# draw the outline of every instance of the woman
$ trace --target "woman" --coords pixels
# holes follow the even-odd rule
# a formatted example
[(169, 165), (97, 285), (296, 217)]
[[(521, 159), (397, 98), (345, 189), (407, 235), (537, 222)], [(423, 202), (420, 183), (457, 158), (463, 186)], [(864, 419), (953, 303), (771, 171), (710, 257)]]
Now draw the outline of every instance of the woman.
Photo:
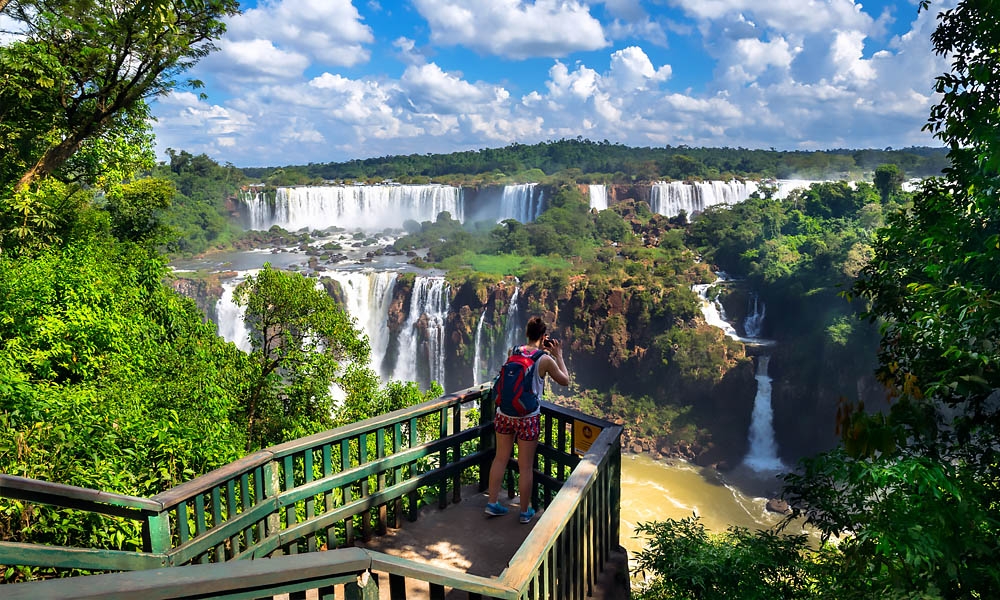
[(490, 471), (486, 515), (499, 516), (508, 513), (508, 508), (497, 502), (506, 467), (516, 441), (518, 449), (519, 489), (520, 501), (520, 523), (530, 523), (536, 512), (530, 505), (535, 454), (540, 432), (540, 400), (543, 394), (545, 376), (549, 377), (558, 384), (565, 386), (569, 385), (569, 376), (565, 366), (560, 342), (545, 335), (547, 327), (540, 317), (536, 316), (528, 320), (526, 328), (527, 344), (513, 348), (512, 356), (519, 355), (530, 361), (531, 367), (525, 377), (527, 382), (515, 405), (502, 401), (496, 412), (494, 423), (496, 435), (496, 452)]

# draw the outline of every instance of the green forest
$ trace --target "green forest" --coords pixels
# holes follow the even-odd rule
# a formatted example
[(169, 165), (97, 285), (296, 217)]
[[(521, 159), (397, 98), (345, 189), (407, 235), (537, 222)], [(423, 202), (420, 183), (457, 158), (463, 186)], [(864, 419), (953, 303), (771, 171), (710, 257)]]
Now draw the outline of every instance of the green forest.
[(540, 181), (547, 182), (611, 183), (622, 184), (663, 179), (672, 180), (727, 180), (732, 178), (857, 179), (870, 178), (875, 169), (884, 164), (895, 164), (912, 178), (939, 175), (948, 164), (944, 148), (921, 148), (811, 151), (785, 151), (738, 148), (678, 147), (637, 148), (614, 143), (576, 138), (527, 145), (514, 144), (501, 148), (486, 148), (474, 151), (434, 154), (381, 157), (337, 163), (244, 168), (244, 175), (275, 185), (290, 185), (336, 181), (378, 181), (390, 179), (405, 183), (426, 183), (479, 184)]
[[(805, 423), (804, 432), (837, 426), (839, 445), (805, 459), (783, 482), (792, 513), (823, 533), (824, 545), (776, 530), (711, 533), (694, 517), (643, 524), (652, 544), (636, 558), (650, 579), (640, 598), (992, 598), (1000, 595), (1000, 500), (998, 328), (1000, 321), (1000, 146), (1000, 37), (991, 3), (965, 0), (943, 14), (931, 41), (953, 66), (933, 83), (941, 97), (926, 126), (947, 149), (787, 151), (689, 147), (638, 148), (579, 139), (448, 154), (397, 157), (245, 170), (177, 149), (156, 162), (147, 103), (172, 90), (199, 87), (184, 76), (223, 33), (223, 19), (239, 9), (235, 0), (207, 0), (194, 4), (154, 0), (134, 6), (83, 0), (0, 0), (0, 12), (24, 26), (24, 35), (0, 47), (0, 472), (137, 496), (150, 496), (265, 446), (423, 401), (442, 392), (438, 385), (423, 393), (411, 381), (381, 384), (369, 364), (369, 345), (340, 305), (300, 273), (267, 268), (243, 283), (235, 294), (257, 331), (280, 331), (280, 344), (255, 335), (249, 354), (222, 340), (192, 302), (169, 288), (171, 258), (246, 244), (261, 233), (243, 232), (233, 222), (226, 203), (251, 181), (276, 186), (331, 180), (484, 183), (537, 180), (550, 188), (549, 207), (534, 223), (461, 223), (444, 212), (435, 222), (409, 222), (396, 250), (428, 249), (414, 264), (443, 269), (456, 287), (516, 275), (534, 289), (532, 310), (558, 305), (567, 311), (558, 326), (582, 343), (580, 353), (606, 353), (617, 367), (636, 368), (635, 389), (577, 388), (581, 409), (712, 441), (710, 390), (723, 372), (745, 358), (738, 344), (699, 324), (692, 283), (711, 283), (713, 267), (745, 278), (782, 318), (775, 327), (788, 351), (817, 356), (816, 369), (794, 375), (839, 405), (835, 423)], [(779, 201), (766, 191), (737, 206), (668, 219), (635, 200), (592, 212), (577, 184), (737, 177), (869, 178), (873, 183), (821, 182)], [(1, 499), (0, 540), (134, 549), (141, 546), (138, 530), (64, 520), (54, 508)], [(857, 401), (847, 375), (871, 370), (892, 397), (884, 411)], [(635, 311), (636, 333), (622, 318), (602, 318), (600, 331), (585, 331), (597, 305), (619, 295)], [(4, 583), (51, 576), (46, 571), (10, 566), (1, 571)], [(900, 188), (905, 176), (936, 176), (911, 195)], [(335, 411), (328, 387), (333, 379), (347, 394)]]

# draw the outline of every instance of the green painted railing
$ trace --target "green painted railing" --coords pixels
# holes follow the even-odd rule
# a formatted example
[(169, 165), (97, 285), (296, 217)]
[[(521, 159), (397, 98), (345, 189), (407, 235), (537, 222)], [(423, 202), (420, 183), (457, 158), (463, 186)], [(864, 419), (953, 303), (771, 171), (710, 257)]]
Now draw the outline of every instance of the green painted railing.
[[(486, 386), (478, 386), (422, 404), (263, 450), (147, 500), (0, 474), (0, 497), (52, 505), (141, 522), (143, 531), (143, 552), (0, 542), (0, 565), (26, 565), (126, 572), (8, 585), (0, 589), (3, 598), (238, 598), (263, 598), (285, 592), (304, 599), (304, 590), (318, 589), (321, 598), (333, 598), (336, 586), (344, 586), (337, 598), (376, 598), (379, 582), (368, 574), (386, 573), (391, 598), (406, 598), (406, 580), (426, 581), (432, 598), (443, 598), (447, 589), (462, 590), (471, 598), (581, 598), (589, 594), (611, 551), (619, 545), (620, 427), (545, 402), (533, 494), (535, 505), (547, 508), (499, 578), (485, 578), (352, 547), (356, 537), (366, 538), (416, 518), (419, 505), (431, 498), (442, 508), (461, 499), (462, 476), (472, 477), (477, 466), (481, 490), (493, 455), (492, 406), (485, 402), (478, 421), (471, 424), (464, 415), (481, 399)], [(590, 450), (581, 457), (572, 452), (585, 425)], [(507, 483), (513, 488), (516, 465), (512, 460)], [(229, 561), (261, 557), (272, 560), (235, 563)]]

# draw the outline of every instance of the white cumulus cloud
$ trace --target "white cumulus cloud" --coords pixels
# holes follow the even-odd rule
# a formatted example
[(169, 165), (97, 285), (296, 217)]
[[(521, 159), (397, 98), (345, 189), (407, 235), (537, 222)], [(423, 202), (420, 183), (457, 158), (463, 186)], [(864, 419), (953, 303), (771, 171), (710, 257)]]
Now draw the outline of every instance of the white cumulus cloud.
[(642, 49), (634, 45), (615, 52), (611, 55), (610, 72), (609, 78), (614, 81), (616, 89), (623, 91), (631, 91), (644, 89), (650, 84), (663, 82), (670, 78), (672, 70), (670, 65), (664, 65), (657, 69)]
[[(666, 4), (649, 0), (609, 0), (592, 3), (603, 25), (580, 0), (413, 0), (412, 7), (423, 19), (410, 31), (378, 31), (383, 62), (376, 69), (338, 68), (349, 63), (321, 64), (318, 48), (346, 48), (376, 46), (370, 31), (349, 3), (314, 0), (275, 0), (251, 9), (221, 44), (220, 63), (227, 65), (231, 96), (209, 102), (184, 91), (155, 101), (157, 144), (206, 154), (241, 165), (304, 163), (391, 154), (445, 152), (582, 135), (640, 146), (666, 144), (790, 148), (877, 147), (932, 143), (920, 129), (934, 100), (931, 80), (948, 66), (931, 52), (929, 37), (935, 26), (935, 13), (926, 10), (895, 30), (908, 32), (886, 40), (891, 13), (884, 11), (876, 18), (852, 1), (669, 0), (683, 13), (651, 10)], [(300, 16), (277, 22), (287, 9), (338, 10), (347, 23), (337, 43), (305, 35), (326, 27)], [(707, 56), (696, 63), (707, 75), (694, 79), (686, 56), (658, 45), (653, 36), (640, 33), (642, 23), (670, 24), (671, 45), (683, 35), (684, 53), (700, 45)], [(271, 27), (253, 25), (266, 15), (276, 21)], [(630, 37), (609, 48), (616, 31)], [(935, 11), (953, 5), (955, 0), (942, 0)]]
[(262, 2), (258, 7), (249, 9), (231, 19), (228, 24), (227, 38), (240, 40), (269, 39), (278, 45), (304, 54), (325, 64), (351, 66), (368, 61), (370, 54), (364, 45), (374, 42), (374, 37), (370, 27), (362, 22), (361, 16), (350, 0), (273, 0)]
[(516, 59), (535, 57), (560, 57), (576, 51), (596, 50), (608, 45), (601, 23), (590, 14), (588, 6), (581, 2), (560, 0), (414, 0), (414, 5), (431, 26), (431, 41), (442, 46), (462, 45), (481, 53)]
[(215, 56), (216, 60), (226, 65), (228, 74), (235, 77), (244, 77), (254, 79), (292, 79), (300, 76), (309, 64), (309, 58), (296, 52), (279, 49), (269, 40), (256, 39), (245, 41), (221, 40), (219, 52)]

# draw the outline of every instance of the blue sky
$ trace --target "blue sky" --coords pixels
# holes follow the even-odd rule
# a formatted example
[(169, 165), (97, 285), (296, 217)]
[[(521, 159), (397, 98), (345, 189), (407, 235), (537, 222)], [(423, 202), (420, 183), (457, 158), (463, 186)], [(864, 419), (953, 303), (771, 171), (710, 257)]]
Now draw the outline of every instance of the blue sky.
[(932, 145), (935, 141), (920, 130), (935, 99), (931, 91), (932, 79), (948, 67), (929, 47), (935, 12), (954, 3), (938, 2), (919, 16), (915, 1), (855, 2), (848, 0), (425, 0), (263, 0), (242, 4), (242, 14), (231, 19), (217, 51), (197, 65), (191, 75), (204, 81), (206, 99), (184, 89), (154, 103), (158, 152), (179, 148), (242, 166), (301, 164), (396, 154), (447, 152), (580, 136), (638, 146), (686, 145), (792, 149)]

